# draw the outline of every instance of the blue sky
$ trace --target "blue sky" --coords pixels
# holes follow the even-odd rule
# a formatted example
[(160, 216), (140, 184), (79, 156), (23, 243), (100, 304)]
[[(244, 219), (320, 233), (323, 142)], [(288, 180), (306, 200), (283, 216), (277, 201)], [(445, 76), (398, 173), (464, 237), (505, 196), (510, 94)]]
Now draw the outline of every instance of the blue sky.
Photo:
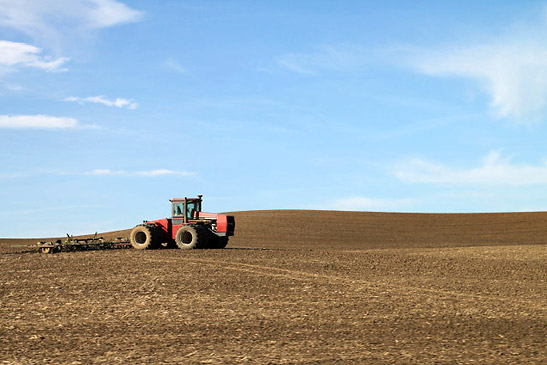
[(324, 209), (407, 212), (486, 212), (547, 210), (547, 180), (547, 3), (532, 1), (459, 1), (455, 2), (363, 1), (230, 1), (0, 0), (0, 219), (0, 237), (25, 237), (84, 233), (129, 228), (143, 220), (168, 216), (170, 198), (205, 194), (205, 209), (212, 212), (261, 209)]

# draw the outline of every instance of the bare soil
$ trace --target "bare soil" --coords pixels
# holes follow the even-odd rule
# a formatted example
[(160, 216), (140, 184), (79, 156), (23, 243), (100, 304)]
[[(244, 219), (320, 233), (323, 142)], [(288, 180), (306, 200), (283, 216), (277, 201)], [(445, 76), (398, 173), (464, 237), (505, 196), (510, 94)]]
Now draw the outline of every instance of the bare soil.
[[(9, 363), (158, 363), (439, 363), (547, 363), (547, 213), (465, 214), (411, 214), (316, 211), (257, 211), (236, 213), (236, 235), (225, 250), (113, 250), (42, 254), (12, 245), (32, 244), (38, 240), (0, 239), (0, 360)], [(106, 234), (113, 237), (127, 235), (128, 230)]]

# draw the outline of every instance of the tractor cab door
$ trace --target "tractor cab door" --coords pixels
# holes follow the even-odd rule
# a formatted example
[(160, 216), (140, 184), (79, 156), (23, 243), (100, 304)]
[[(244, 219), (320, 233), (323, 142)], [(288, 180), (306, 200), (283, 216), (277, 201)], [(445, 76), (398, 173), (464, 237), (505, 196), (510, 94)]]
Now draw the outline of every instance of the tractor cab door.
[(176, 201), (178, 202), (173, 202), (172, 207), (172, 216), (175, 218), (183, 218), (185, 215), (184, 202), (180, 202)]
[(187, 219), (190, 220), (194, 220), (198, 218), (199, 206), (199, 202), (195, 201), (189, 201), (186, 203), (187, 207)]

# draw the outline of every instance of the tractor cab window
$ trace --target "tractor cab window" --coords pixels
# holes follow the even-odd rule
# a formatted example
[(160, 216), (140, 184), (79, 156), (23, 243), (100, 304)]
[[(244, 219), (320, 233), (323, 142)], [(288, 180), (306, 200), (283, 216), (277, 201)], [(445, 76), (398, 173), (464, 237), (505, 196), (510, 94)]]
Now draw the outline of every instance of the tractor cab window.
[[(199, 206), (199, 202), (197, 201), (187, 201), (186, 219), (190, 220), (197, 219), (197, 211), (198, 213), (200, 208)], [(173, 202), (173, 217), (184, 217), (185, 212), (184, 209), (184, 202)]]
[(176, 202), (174, 203), (173, 204), (173, 216), (183, 216), (184, 214), (184, 203), (182, 202)]
[(197, 202), (187, 202), (187, 217), (190, 221), (190, 219), (195, 219), (197, 218), (197, 214), (196, 213), (198, 210), (198, 206)]

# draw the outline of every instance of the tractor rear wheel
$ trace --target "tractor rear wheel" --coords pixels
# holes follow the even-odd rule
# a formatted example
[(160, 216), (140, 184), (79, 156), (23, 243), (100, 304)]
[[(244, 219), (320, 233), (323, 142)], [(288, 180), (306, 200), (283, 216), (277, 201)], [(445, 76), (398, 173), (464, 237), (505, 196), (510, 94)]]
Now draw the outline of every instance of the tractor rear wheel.
[(196, 249), (203, 248), (207, 247), (207, 232), (203, 227), (188, 225), (179, 228), (176, 234), (175, 239), (177, 246), (181, 249)]
[(153, 249), (158, 245), (158, 241), (157, 228), (153, 226), (149, 225), (139, 225), (132, 230), (130, 234), (130, 241), (132, 246), (136, 249), (142, 250), (143, 249)]

